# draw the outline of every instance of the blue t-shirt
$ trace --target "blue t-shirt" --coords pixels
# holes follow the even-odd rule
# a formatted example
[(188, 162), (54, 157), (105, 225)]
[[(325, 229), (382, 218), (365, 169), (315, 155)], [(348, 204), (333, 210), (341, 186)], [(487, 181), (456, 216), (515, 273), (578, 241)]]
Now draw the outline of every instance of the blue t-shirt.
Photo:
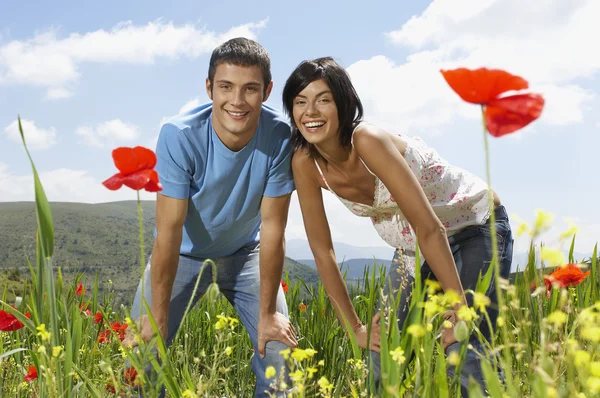
[(200, 258), (214, 258), (230, 255), (243, 247), (257, 242), (261, 221), (260, 207), (263, 196), (278, 197), (293, 192), (294, 186), (291, 168), (291, 130), (286, 118), (270, 107), (263, 105), (257, 130), (247, 145), (237, 152), (229, 150), (217, 136), (212, 124), (212, 104), (206, 104), (169, 119), (161, 128), (157, 146), (157, 169), (163, 189), (160, 194), (174, 198), (189, 200), (180, 253), (188, 256)]

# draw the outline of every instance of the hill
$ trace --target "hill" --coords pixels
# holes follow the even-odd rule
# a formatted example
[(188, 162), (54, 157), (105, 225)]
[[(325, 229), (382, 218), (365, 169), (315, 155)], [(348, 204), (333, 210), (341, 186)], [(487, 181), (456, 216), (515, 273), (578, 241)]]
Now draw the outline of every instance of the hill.
[[(117, 301), (125, 303), (131, 300), (140, 277), (141, 268), (140, 264), (139, 229), (137, 214), (137, 202), (132, 201), (96, 204), (70, 203), (51, 203), (55, 232), (55, 252), (53, 263), (61, 268), (66, 275), (72, 275), (76, 272), (85, 272), (90, 284), (97, 273), (100, 287), (105, 288), (111, 279)], [(0, 290), (9, 282), (10, 290), (18, 294), (22, 291), (21, 284), (12, 272), (16, 272), (26, 277), (29, 273), (27, 258), (35, 259), (35, 210), (33, 202), (0, 203), (0, 272)], [(144, 201), (142, 205), (145, 253), (146, 259), (150, 255), (153, 243), (153, 233), (155, 222), (155, 201)], [(314, 269), (286, 257), (284, 272), (288, 272), (291, 279), (300, 277), (308, 283), (316, 283), (318, 276)]]

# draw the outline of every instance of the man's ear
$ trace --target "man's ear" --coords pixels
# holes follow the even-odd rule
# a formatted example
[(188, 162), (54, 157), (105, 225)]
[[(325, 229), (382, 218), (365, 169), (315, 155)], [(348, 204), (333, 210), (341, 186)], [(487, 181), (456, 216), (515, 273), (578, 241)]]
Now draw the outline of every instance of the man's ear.
[(212, 101), (212, 88), (211, 83), (209, 78), (207, 78), (206, 81), (206, 91), (208, 96)]
[(265, 94), (263, 100), (263, 102), (266, 102), (270, 95), (273, 87), (273, 81), (270, 81), (266, 88), (265, 89)]

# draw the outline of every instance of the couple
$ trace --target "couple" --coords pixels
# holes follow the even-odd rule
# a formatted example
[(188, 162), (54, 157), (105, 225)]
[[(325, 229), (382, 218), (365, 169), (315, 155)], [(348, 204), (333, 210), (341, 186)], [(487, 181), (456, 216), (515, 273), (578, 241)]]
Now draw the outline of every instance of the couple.
[[(416, 237), (426, 262), (421, 266), (425, 277), (437, 279), (444, 290), (455, 290), (466, 303), (463, 289), (474, 289), (480, 272), (484, 273), (491, 258), (491, 249), (487, 186), (482, 180), (463, 170), (452, 166), (418, 139), (392, 134), (362, 121), (363, 107), (345, 70), (329, 57), (303, 62), (290, 75), (283, 90), (283, 103), (289, 120), (264, 104), (272, 89), (269, 57), (264, 48), (252, 40), (237, 38), (218, 46), (212, 53), (205, 90), (213, 102), (172, 118), (162, 126), (157, 146), (157, 170), (164, 189), (157, 195), (155, 244), (145, 274), (145, 295), (163, 337), (168, 345), (175, 335), (189, 299), (198, 300), (212, 281), (210, 266), (202, 275), (197, 295), (192, 298), (192, 292), (203, 261), (208, 258), (216, 262), (218, 287), (235, 308), (255, 348), (251, 366), (256, 376), (255, 396), (262, 397), (273, 391), (264, 371), (269, 366), (286, 373), (286, 364), (279, 351), (298, 344), (280, 284), (285, 251), (284, 236), (291, 194), (296, 188), (305, 226), (321, 279), (344, 328), (347, 322), (360, 347), (371, 349), (376, 380), (379, 376), (379, 315), (374, 316), (371, 340), (367, 348), (367, 327), (356, 314), (338, 268), (320, 190), (329, 190), (356, 215), (370, 218), (382, 239), (397, 249), (388, 274), (387, 294), (400, 294), (399, 323), (406, 317), (403, 300), (408, 301), (414, 279)], [(508, 276), (512, 254), (512, 238), (505, 210), (494, 193), (495, 210), (502, 276)], [(140, 318), (142, 338), (147, 341), (154, 334), (145, 314), (140, 316), (141, 282), (132, 306), (132, 319)], [(483, 382), (475, 354), (467, 359), (462, 373), (466, 387), (470, 375)], [(442, 337), (446, 350), (460, 349), (451, 330)], [(497, 298), (493, 283), (487, 293), (493, 304)], [(488, 338), (491, 332), (482, 325), (482, 331)], [(127, 341), (135, 346), (135, 339), (130, 335)], [(490, 310), (493, 322), (496, 314)]]

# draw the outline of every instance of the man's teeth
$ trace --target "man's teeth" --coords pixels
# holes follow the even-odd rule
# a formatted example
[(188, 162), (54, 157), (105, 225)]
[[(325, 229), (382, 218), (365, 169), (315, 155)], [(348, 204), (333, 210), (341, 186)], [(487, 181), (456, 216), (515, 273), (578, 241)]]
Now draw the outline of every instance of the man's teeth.
[(229, 111), (227, 112), (233, 116), (237, 116), (236, 117), (242, 116), (246, 114), (246, 112), (240, 112), (238, 113)]
[(305, 123), (305, 126), (309, 128), (313, 128), (320, 127), (326, 123), (324, 122), (308, 122), (310, 123)]

